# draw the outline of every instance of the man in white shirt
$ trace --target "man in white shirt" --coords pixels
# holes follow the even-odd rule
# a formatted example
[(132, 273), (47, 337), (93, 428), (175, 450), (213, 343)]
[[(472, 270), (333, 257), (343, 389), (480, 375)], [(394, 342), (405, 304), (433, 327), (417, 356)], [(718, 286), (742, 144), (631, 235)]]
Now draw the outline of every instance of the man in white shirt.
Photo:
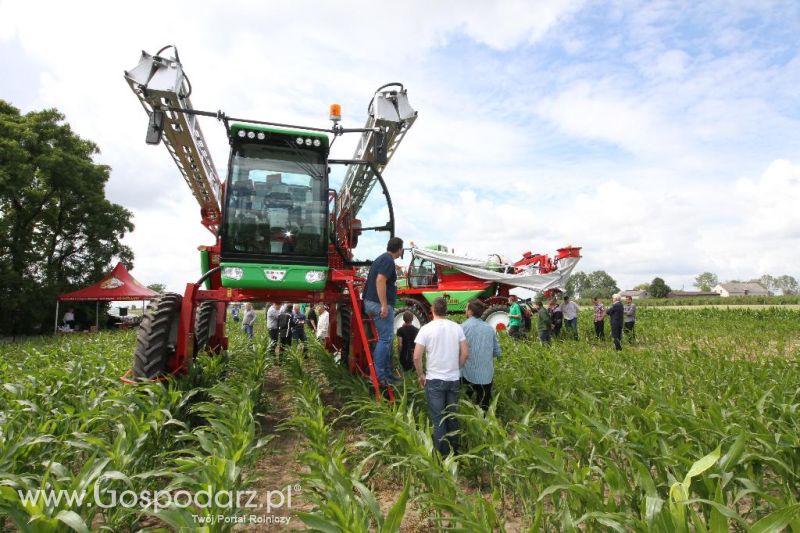
[[(434, 446), (444, 456), (451, 452), (455, 453), (457, 449), (457, 437), (458, 423), (454, 416), (446, 416), (455, 412), (459, 396), (460, 370), (468, 359), (468, 344), (462, 328), (454, 322), (447, 319), (447, 301), (443, 298), (437, 298), (432, 304), (433, 320), (420, 328), (415, 340), (414, 361), (420, 384), (424, 388), (428, 404), (429, 414), (433, 427)], [(423, 371), (423, 354), (425, 354), (427, 371)]]
[(579, 311), (578, 305), (567, 296), (564, 295), (562, 309), (564, 325), (564, 329), (576, 340), (578, 339), (577, 319)]
[(278, 321), (281, 310), (281, 306), (279, 302), (273, 302), (266, 312), (266, 322), (269, 338), (270, 339), (269, 350), (277, 355), (278, 354), (279, 338), (279, 330)]
[(316, 310), (318, 317), (317, 322), (317, 326), (316, 330), (315, 335), (318, 340), (323, 343), (325, 342), (328, 336), (329, 322), (329, 314), (327, 310), (323, 305), (319, 305)]
[(70, 330), (74, 330), (76, 322), (75, 319), (74, 311), (71, 307), (65, 313), (63, 318), (63, 322), (65, 326), (67, 326)]

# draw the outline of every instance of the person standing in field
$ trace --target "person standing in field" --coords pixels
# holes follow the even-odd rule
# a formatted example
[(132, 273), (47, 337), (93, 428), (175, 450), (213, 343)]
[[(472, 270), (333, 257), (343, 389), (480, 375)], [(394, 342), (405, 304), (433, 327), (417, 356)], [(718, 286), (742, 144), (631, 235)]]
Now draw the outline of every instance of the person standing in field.
[[(463, 330), (458, 324), (447, 319), (447, 301), (441, 297), (434, 300), (432, 307), (433, 320), (420, 328), (415, 341), (414, 362), (420, 385), (425, 391), (430, 419), (433, 426), (434, 447), (444, 456), (451, 452), (456, 453), (458, 446), (458, 422), (453, 415), (457, 409), (460, 381), (460, 370), (465, 364), (469, 355), (467, 341)], [(423, 354), (427, 360), (423, 366)]]
[(307, 319), (307, 324), (313, 333), (315, 333), (317, 328), (317, 323), (318, 317), (317, 313), (316, 308), (312, 303), (308, 307), (308, 312), (306, 313)]
[(622, 349), (621, 344), (621, 338), (622, 334), (624, 309), (621, 303), (619, 294), (614, 294), (612, 297), (612, 306), (607, 310), (607, 314), (610, 319), (611, 333), (615, 348), (618, 352)]
[(522, 338), (521, 337), (520, 327), (522, 322), (522, 313), (520, 305), (517, 303), (518, 299), (517, 296), (512, 294), (508, 297), (509, 305), (509, 324), (508, 333), (509, 337), (516, 339)]
[(461, 325), (467, 342), (469, 356), (461, 371), (461, 378), (474, 402), (480, 405), (484, 412), (489, 408), (492, 396), (492, 388), (494, 371), (493, 360), (501, 355), (501, 349), (494, 329), (480, 318), (485, 310), (485, 306), (479, 300), (471, 300), (468, 305), (466, 311), (467, 318)]
[(306, 315), (302, 312), (300, 304), (295, 304), (293, 308), (291, 326), (292, 334), (292, 338), (301, 344), (303, 355), (306, 355), (307, 351), (307, 338), (305, 330), (306, 324)]
[(631, 296), (626, 296), (626, 302), (624, 306), (624, 330), (629, 342), (632, 343), (635, 341), (635, 329), (636, 311), (636, 307)]
[(279, 327), (278, 322), (281, 310), (280, 303), (274, 301), (268, 308), (266, 312), (266, 323), (268, 331), (268, 335), (270, 340), (269, 350), (273, 351), (277, 357), (279, 350)]
[(381, 384), (386, 385), (398, 379), (393, 374), (391, 360), (394, 329), (394, 307), (397, 291), (396, 283), (397, 277), (395, 260), (402, 256), (403, 248), (403, 240), (397, 237), (392, 237), (387, 244), (386, 252), (377, 257), (371, 266), (366, 280), (363, 293), (364, 303), (364, 309), (369, 317), (374, 321), (378, 334), (378, 340), (374, 350), (373, 355), (377, 377)]
[(318, 341), (325, 343), (328, 337), (329, 323), (329, 312), (322, 303), (317, 306), (317, 312), (318, 316), (315, 334)]
[(555, 339), (560, 337), (563, 321), (563, 315), (560, 305), (555, 298), (550, 301), (549, 308), (550, 313), (551, 317), (552, 329), (552, 335)]
[(570, 299), (570, 297), (565, 295), (563, 299), (562, 310), (565, 329), (569, 332), (573, 339), (577, 340), (578, 338), (577, 318), (579, 310), (578, 305)]
[(74, 308), (70, 308), (64, 313), (63, 320), (63, 324), (71, 330), (74, 330), (76, 325), (76, 321), (74, 312)]
[(289, 348), (291, 346), (292, 334), (292, 309), (290, 304), (284, 304), (280, 309), (278, 320), (278, 338), (279, 342), (276, 357), (277, 361), (280, 362), (280, 356), (282, 351)]
[(520, 305), (521, 313), (520, 335), (524, 338), (531, 329), (532, 323), (532, 313), (530, 309), (527, 305)]
[(254, 336), (254, 324), (257, 317), (252, 305), (250, 302), (245, 304), (245, 310), (242, 323), (242, 329), (251, 341)]
[(593, 306), (593, 313), (595, 334), (597, 338), (603, 340), (604, 338), (604, 321), (606, 314), (605, 307), (596, 296), (592, 298)]
[(231, 308), (231, 312), (232, 318), (234, 322), (239, 322), (240, 320), (240, 305), (238, 304), (233, 304)]
[(415, 342), (419, 329), (412, 324), (413, 318), (413, 314), (409, 311), (403, 312), (403, 320), (404, 324), (397, 330), (396, 334), (398, 345), (398, 357), (401, 365), (404, 371), (409, 371), (414, 368), (413, 357)]
[(537, 300), (534, 304), (534, 310), (537, 315), (537, 325), (538, 337), (543, 345), (550, 345), (551, 341), (551, 330), (552, 326), (550, 313), (546, 307), (544, 306), (542, 302)]

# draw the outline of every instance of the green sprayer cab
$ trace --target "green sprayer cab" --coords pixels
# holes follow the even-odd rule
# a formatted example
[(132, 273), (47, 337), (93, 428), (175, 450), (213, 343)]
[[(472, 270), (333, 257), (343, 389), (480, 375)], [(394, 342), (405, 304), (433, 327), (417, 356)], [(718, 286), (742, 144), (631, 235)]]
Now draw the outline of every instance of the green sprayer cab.
[(328, 275), (328, 253), (329, 231), (327, 164), (329, 145), (328, 136), (321, 133), (295, 131), (233, 123), (230, 129), (231, 154), (222, 213), (220, 262), (222, 286), (232, 288), (313, 291), (323, 291)]

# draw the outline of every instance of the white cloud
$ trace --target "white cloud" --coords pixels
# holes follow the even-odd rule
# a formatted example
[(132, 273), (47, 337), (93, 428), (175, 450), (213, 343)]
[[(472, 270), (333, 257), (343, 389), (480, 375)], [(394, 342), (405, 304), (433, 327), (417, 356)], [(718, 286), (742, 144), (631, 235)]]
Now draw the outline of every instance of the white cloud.
[(656, 65), (656, 71), (662, 76), (670, 78), (683, 78), (690, 58), (683, 50), (670, 50), (660, 55), (657, 60)]
[[(775, 22), (788, 3), (736, 5), (719, 14), (711, 6), (685, 13), (681, 3), (616, 1), (598, 5), (577, 1), (532, 3), (521, 0), (449, 4), (415, 0), (391, 7), (364, 0), (330, 4), (307, 1), (256, 3), (140, 3), (123, 6), (96, 1), (74, 4), (2, 0), (0, 4), (0, 46), (22, 50), (31, 71), (18, 78), (39, 80), (35, 87), (16, 87), (13, 76), (0, 81), (1, 96), (30, 94), (33, 108), (57, 106), (77, 132), (101, 145), (100, 161), (114, 168), (107, 190), (111, 199), (135, 210), (137, 230), (125, 240), (136, 251), (136, 276), (146, 283), (163, 282), (176, 291), (198, 276), (196, 245), (211, 241), (199, 222), (195, 203), (164, 148), (144, 145), (145, 116), (122, 79), (122, 71), (135, 65), (141, 47), (152, 53), (162, 44), (176, 43), (195, 90), (191, 99), (197, 108), (284, 122), (325, 125), (327, 104), (341, 102), (347, 126), (361, 126), (372, 89), (388, 81), (404, 81), (420, 118), (385, 174), (397, 214), (399, 234), (420, 244), (437, 241), (476, 255), (498, 252), (513, 258), (523, 251), (550, 252), (567, 243), (584, 246), (584, 269), (604, 268), (627, 286), (661, 275), (678, 287), (702, 270), (714, 270), (722, 277), (746, 277), (797, 263), (797, 166), (799, 159), (796, 87), (800, 81), (800, 57), (791, 45), (770, 40), (776, 24), (788, 36), (800, 29), (790, 16)], [(201, 122), (219, 169), (226, 166), (227, 144), (222, 127), (209, 118)], [(349, 157), (356, 141), (338, 139), (334, 155)], [(762, 30), (745, 22), (769, 11), (772, 23)]]
[(572, 14), (583, 6), (584, 1), (568, 1), (532, 3), (525, 0), (511, 0), (501, 3), (489, 3), (478, 0), (458, 4), (458, 13), (454, 14), (456, 19), (463, 17), (465, 33), (477, 41), (501, 50), (507, 49), (523, 43), (533, 43), (542, 38), (547, 31), (562, 19)]
[(800, 170), (800, 166), (785, 160), (775, 160), (758, 180), (743, 178), (738, 181), (735, 192), (743, 200), (745, 212), (744, 216), (746, 221), (741, 236), (752, 240), (800, 239)]
[(191, 196), (188, 197), (173, 203), (170, 208), (134, 209), (134, 217), (135, 231), (126, 236), (123, 242), (134, 250), (135, 254), (133, 275), (143, 284), (162, 283), (167, 286), (167, 290), (183, 294), (186, 284), (199, 278), (199, 245), (213, 245), (214, 237), (200, 225), (199, 209)]
[(681, 135), (658, 107), (658, 104), (636, 95), (631, 90), (622, 90), (599, 83), (583, 81), (571, 86), (559, 94), (541, 100), (537, 108), (539, 114), (559, 127), (561, 131), (572, 137), (601, 141), (621, 148), (641, 157), (662, 157), (668, 153), (683, 152), (687, 150)]

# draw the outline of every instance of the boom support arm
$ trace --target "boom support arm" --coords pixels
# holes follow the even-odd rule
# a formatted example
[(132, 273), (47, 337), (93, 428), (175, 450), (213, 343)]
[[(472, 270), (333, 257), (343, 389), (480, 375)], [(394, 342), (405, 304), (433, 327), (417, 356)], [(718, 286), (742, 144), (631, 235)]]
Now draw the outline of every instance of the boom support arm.
[[(376, 171), (381, 174), (417, 117), (417, 112), (410, 107), (406, 91), (401, 84), (392, 83), (380, 87), (376, 92), (368, 108), (369, 114), (364, 130), (354, 155), (353, 160), (368, 164), (357, 164), (349, 167), (339, 194), (342, 204), (341, 213), (351, 218), (355, 218), (369, 195), (377, 180)], [(386, 89), (393, 86), (396, 89)]]
[(221, 217), (221, 181), (217, 173), (196, 116), (192, 114), (173, 111), (177, 109), (193, 111), (190, 99), (191, 87), (182, 69), (176, 49), (174, 58), (160, 57), (161, 49), (154, 57), (143, 51), (139, 64), (125, 74), (125, 79), (150, 117), (150, 128), (148, 132), (148, 143), (155, 144), (162, 140), (200, 206), (203, 225), (216, 235), (218, 231)]

